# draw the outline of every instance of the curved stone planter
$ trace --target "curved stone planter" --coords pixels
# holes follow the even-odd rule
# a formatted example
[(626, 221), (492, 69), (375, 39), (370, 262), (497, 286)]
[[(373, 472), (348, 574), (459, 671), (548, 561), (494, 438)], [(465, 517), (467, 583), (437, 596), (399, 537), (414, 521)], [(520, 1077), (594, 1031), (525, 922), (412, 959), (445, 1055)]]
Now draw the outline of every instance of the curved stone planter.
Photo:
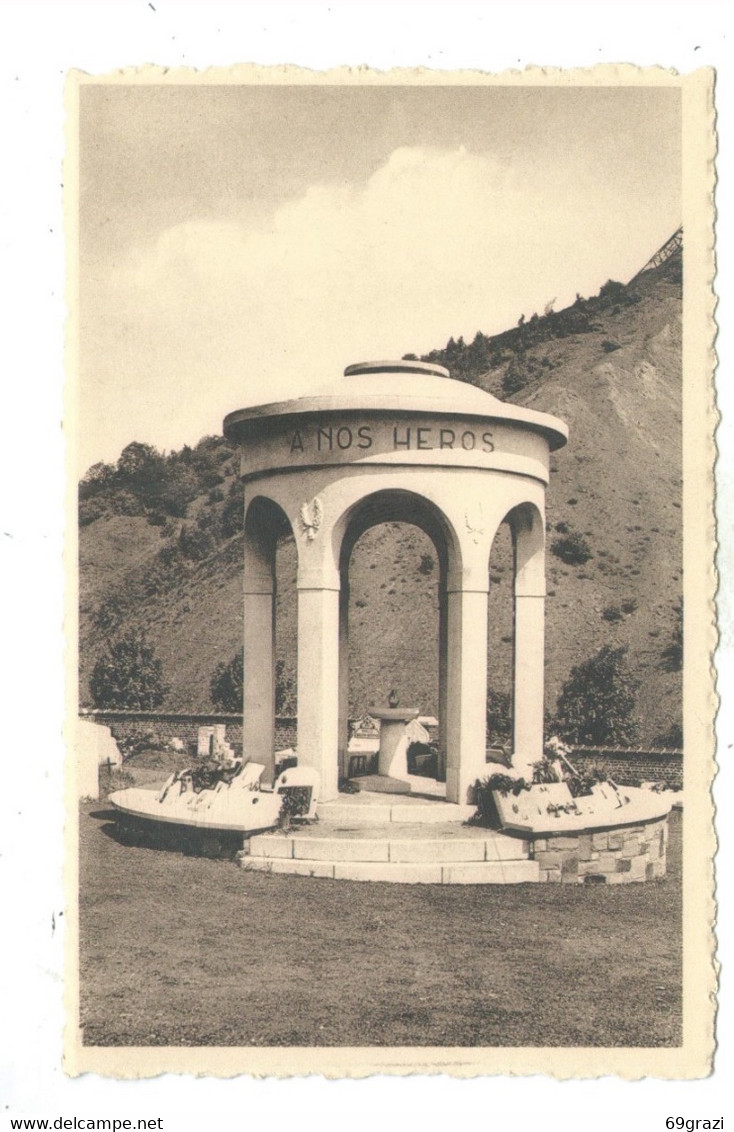
[(670, 795), (632, 787), (618, 787), (608, 781), (595, 786), (591, 795), (573, 798), (566, 783), (538, 784), (517, 794), (493, 793), (502, 831), (529, 839), (530, 857), (539, 864), (539, 881), (573, 883), (618, 883), (639, 882), (665, 875), (669, 812), (672, 804)]
[(668, 838), (668, 815), (641, 824), (589, 830), (582, 832), (560, 832), (532, 838), (530, 846), (530, 857), (538, 862), (540, 882), (621, 884), (647, 881), (665, 875)]

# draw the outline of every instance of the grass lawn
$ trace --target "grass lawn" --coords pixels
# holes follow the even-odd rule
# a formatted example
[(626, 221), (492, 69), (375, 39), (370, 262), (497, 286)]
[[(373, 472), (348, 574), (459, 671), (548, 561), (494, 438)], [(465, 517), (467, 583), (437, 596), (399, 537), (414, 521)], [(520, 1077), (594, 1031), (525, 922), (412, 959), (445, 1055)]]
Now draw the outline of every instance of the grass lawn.
[(104, 803), (82, 805), (80, 916), (81, 1017), (86, 1045), (351, 1046), (675, 1046), (681, 1041), (681, 817), (673, 814), (666, 879), (625, 886), (401, 886), (245, 873), (230, 862), (189, 857), (170, 851), (124, 846), (114, 839)]

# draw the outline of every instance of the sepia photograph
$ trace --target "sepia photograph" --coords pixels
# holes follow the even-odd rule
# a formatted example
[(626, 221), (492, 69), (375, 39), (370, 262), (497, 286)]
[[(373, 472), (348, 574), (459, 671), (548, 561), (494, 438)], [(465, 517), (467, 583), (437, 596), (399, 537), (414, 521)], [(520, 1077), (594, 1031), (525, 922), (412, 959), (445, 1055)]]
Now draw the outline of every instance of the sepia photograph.
[(67, 83), (67, 160), (71, 312), (69, 402), (74, 532), (68, 554), (73, 699), (66, 728), (71, 758), (67, 849), (72, 916), (66, 1071), (142, 1077), (167, 1072), (363, 1075), (414, 1072), (700, 1077), (709, 1072), (713, 1050), (713, 603), (712, 73), (614, 67), (551, 73), (308, 71), (290, 67), (168, 72), (150, 67), (102, 77), (73, 73)]

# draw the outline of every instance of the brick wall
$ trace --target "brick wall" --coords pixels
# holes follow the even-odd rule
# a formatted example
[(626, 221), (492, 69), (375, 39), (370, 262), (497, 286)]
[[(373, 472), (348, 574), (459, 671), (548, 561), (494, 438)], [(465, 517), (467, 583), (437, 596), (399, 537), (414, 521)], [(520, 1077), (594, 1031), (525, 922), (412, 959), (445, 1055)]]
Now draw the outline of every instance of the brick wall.
[(621, 784), (633, 786), (645, 781), (664, 781), (677, 790), (683, 788), (683, 752), (679, 750), (630, 749), (614, 747), (573, 747), (570, 760), (576, 769), (583, 773), (595, 766), (604, 767), (611, 778)]
[[(110, 727), (116, 739), (139, 738), (151, 733), (159, 743), (179, 738), (185, 742), (192, 754), (196, 752), (198, 727), (222, 723), (226, 725), (228, 742), (240, 753), (242, 745), (242, 720), (240, 715), (221, 713), (197, 714), (89, 710), (80, 713), (81, 717), (95, 721)], [(623, 785), (637, 785), (643, 781), (665, 781), (675, 789), (683, 789), (683, 752), (679, 750), (630, 749), (615, 747), (573, 747), (570, 761), (581, 772), (589, 771), (593, 766), (603, 766), (614, 780)], [(296, 718), (281, 717), (276, 720), (275, 749), (280, 750), (297, 746)], [(437, 729), (430, 727), (432, 741), (437, 740)], [(490, 756), (494, 762), (499, 758), (494, 751)]]
[[(242, 717), (236, 714), (216, 713), (195, 715), (174, 713), (107, 711), (86, 711), (80, 713), (81, 717), (108, 726), (116, 740), (142, 739), (150, 734), (155, 742), (163, 743), (176, 738), (181, 739), (192, 754), (196, 754), (198, 727), (225, 723), (227, 740), (239, 755), (242, 749)], [(289, 716), (276, 719), (276, 751), (296, 746), (296, 719)]]

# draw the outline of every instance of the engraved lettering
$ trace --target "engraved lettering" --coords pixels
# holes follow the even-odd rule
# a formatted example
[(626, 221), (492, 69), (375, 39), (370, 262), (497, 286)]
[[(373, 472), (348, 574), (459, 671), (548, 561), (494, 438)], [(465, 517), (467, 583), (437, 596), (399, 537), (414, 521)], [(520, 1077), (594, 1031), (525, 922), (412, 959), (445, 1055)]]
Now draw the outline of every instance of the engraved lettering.
[(452, 429), (442, 428), (440, 431), (440, 448), (452, 449), (455, 441), (455, 433)]
[(328, 441), (328, 450), (331, 451), (333, 447), (333, 431), (331, 427), (327, 429), (319, 427), (317, 431), (317, 443), (318, 451), (322, 451), (322, 437), (324, 438), (324, 442)]
[(290, 448), (290, 455), (297, 451), (304, 452), (304, 447), (301, 435), (300, 430), (296, 430), (292, 438)]
[(409, 427), (405, 429), (405, 439), (399, 439), (398, 428), (396, 425), (393, 430), (394, 448), (396, 450), (401, 447), (410, 449), (411, 445), (411, 430)]
[(473, 432), (467, 430), (462, 433), (461, 441), (462, 447), (465, 451), (470, 451), (474, 449), (475, 445), (475, 437)]
[(368, 449), (372, 446), (373, 440), (372, 441), (371, 431), (369, 426), (361, 426), (358, 431), (359, 442), (357, 446), (361, 449)]
[(342, 426), (337, 430), (336, 437), (336, 441), (339, 448), (343, 450), (348, 449), (352, 444), (352, 430), (347, 426)]
[(424, 436), (424, 434), (430, 434), (432, 429), (425, 427), (419, 427), (417, 430), (417, 449), (430, 449), (433, 447)]
[(494, 445), (492, 439), (492, 432), (486, 432), (482, 434), (483, 452), (494, 452)]

